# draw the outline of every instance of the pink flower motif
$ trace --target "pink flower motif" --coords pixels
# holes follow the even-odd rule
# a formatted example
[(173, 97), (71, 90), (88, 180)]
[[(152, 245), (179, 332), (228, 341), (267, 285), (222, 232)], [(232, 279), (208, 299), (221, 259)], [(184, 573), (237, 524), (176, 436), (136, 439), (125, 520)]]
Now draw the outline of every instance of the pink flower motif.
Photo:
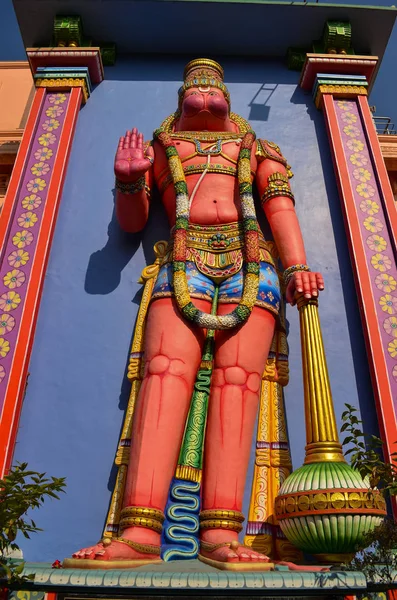
[(397, 365), (395, 366), (394, 367), (392, 373), (393, 376), (396, 381), (397, 381)]
[(40, 178), (36, 178), (29, 181), (26, 186), (29, 192), (36, 193), (39, 191), (41, 191), (47, 186), (46, 181)]
[(31, 171), (33, 175), (40, 176), (46, 175), (49, 171), (50, 170), (50, 166), (46, 163), (45, 163), (41, 161), (37, 163), (36, 163), (31, 167)]
[(371, 216), (370, 216), (365, 219), (363, 224), (366, 229), (372, 233), (376, 233), (380, 232), (383, 228), (383, 224), (380, 220), (375, 217)]
[(350, 109), (352, 104), (347, 101), (343, 100), (338, 100), (337, 102), (337, 106), (342, 110), (346, 111)]
[(35, 194), (33, 194), (26, 196), (22, 201), (22, 205), (24, 209), (34, 209), (39, 207), (42, 201), (40, 197)]
[(30, 211), (23, 213), (18, 217), (17, 221), (19, 226), (27, 228), (33, 227), (38, 220), (38, 218), (36, 214)]
[(54, 134), (50, 133), (45, 133), (40, 136), (38, 140), (39, 144), (46, 147), (50, 145), (53, 145), (56, 141), (56, 137)]
[(6, 375), (6, 372), (3, 366), (1, 364), (0, 367), (0, 383), (2, 382)]
[(350, 160), (353, 165), (360, 167), (366, 166), (368, 163), (368, 158), (363, 154), (359, 153), (355, 153), (350, 156)]
[(18, 268), (21, 266), (23, 266), (28, 262), (30, 257), (28, 252), (21, 249), (14, 251), (8, 256), (8, 261), (11, 266), (16, 266), (14, 267)]
[(59, 93), (55, 93), (57, 94), (53, 94), (49, 95), (49, 102), (52, 104), (56, 104), (56, 105), (64, 103), (66, 101), (67, 97), (65, 94)]
[(384, 272), (390, 269), (392, 264), (390, 258), (384, 254), (378, 253), (374, 255), (373, 255), (371, 259), (371, 263), (373, 267), (381, 272)]
[(369, 236), (366, 241), (367, 244), (371, 250), (378, 252), (383, 252), (387, 247), (387, 243), (385, 239), (381, 236), (375, 234), (370, 236)]
[(365, 183), (371, 179), (371, 173), (366, 169), (362, 167), (360, 167), (353, 170), (353, 177), (357, 180)]
[(3, 278), (3, 284), (11, 289), (20, 287), (24, 283), (26, 278), (25, 274), (21, 271), (17, 269), (13, 269), (13, 270), (8, 272)]
[(2, 337), (0, 337), (0, 357), (4, 358), (6, 357), (10, 350), (10, 344), (8, 340), (6, 340)]
[(397, 298), (389, 294), (386, 294), (380, 298), (379, 303), (383, 311), (389, 314), (396, 314), (397, 310)]
[(357, 127), (353, 125), (348, 125), (343, 128), (344, 133), (348, 136), (353, 138), (357, 138), (360, 134), (360, 129)]
[(362, 197), (367, 198), (373, 197), (375, 194), (375, 190), (370, 184), (366, 183), (361, 183), (355, 187), (358, 194)]
[(13, 291), (5, 293), (0, 296), (0, 310), (5, 312), (9, 312), (17, 308), (21, 301), (20, 295)]
[(394, 316), (388, 318), (384, 321), (383, 326), (386, 332), (390, 335), (395, 338), (397, 337), (397, 318)]
[(365, 213), (372, 215), (376, 214), (379, 210), (379, 205), (375, 202), (368, 199), (369, 200), (363, 200), (360, 204), (360, 210)]
[(357, 121), (357, 116), (353, 113), (349, 112), (345, 112), (345, 113), (341, 115), (341, 119), (346, 123), (350, 125), (356, 123)]
[(350, 150), (354, 152), (360, 152), (364, 149), (364, 145), (362, 141), (354, 139), (351, 139), (347, 141), (347, 145)]
[(14, 317), (9, 314), (5, 313), (4, 313), (0, 315), (0, 335), (3, 335), (10, 332), (14, 328), (15, 324), (15, 321)]
[(40, 148), (35, 152), (34, 156), (36, 160), (41, 161), (49, 160), (51, 159), (53, 155), (53, 151), (49, 148)]
[(46, 116), (54, 118), (55, 117), (59, 117), (64, 111), (64, 110), (61, 106), (55, 105), (54, 106), (48, 107), (45, 114), (46, 114)]
[(397, 287), (397, 283), (395, 279), (391, 275), (385, 274), (378, 274), (375, 279), (375, 283), (378, 289), (382, 290), (384, 292), (390, 292), (394, 291)]
[(13, 245), (17, 247), (18, 248), (23, 248), (26, 246), (31, 244), (34, 238), (32, 233), (26, 230), (22, 230), (24, 231), (19, 231), (15, 233), (15, 235), (12, 240), (13, 241)]
[(52, 132), (51, 131), (58, 129), (59, 125), (60, 125), (59, 121), (53, 118), (45, 121), (42, 126), (44, 130)]

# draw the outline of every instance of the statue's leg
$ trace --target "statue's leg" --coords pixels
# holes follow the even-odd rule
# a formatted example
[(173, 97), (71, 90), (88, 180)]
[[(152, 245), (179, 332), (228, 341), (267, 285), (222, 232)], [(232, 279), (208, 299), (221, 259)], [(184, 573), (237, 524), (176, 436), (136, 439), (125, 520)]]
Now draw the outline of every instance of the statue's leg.
[[(214, 511), (209, 516), (216, 521), (218, 511), (225, 510), (230, 511), (230, 529), (216, 528), (202, 528), (201, 535), (202, 543), (201, 554), (214, 560), (231, 562), (250, 561), (268, 561), (266, 557), (246, 547), (234, 543), (232, 548), (224, 546), (211, 551), (211, 545), (238, 541), (238, 532), (233, 530), (233, 517), (240, 517), (236, 513), (241, 512), (249, 458), (258, 405), (262, 372), (268, 355), (275, 327), (275, 316), (263, 308), (255, 307), (248, 321), (236, 332), (221, 331), (216, 334), (216, 351), (206, 436), (203, 490), (203, 511)], [(218, 314), (230, 312), (231, 304), (222, 304), (218, 310)]]
[[(182, 318), (172, 298), (164, 298), (153, 301), (149, 309), (145, 338), (145, 372), (135, 411), (131, 442), (131, 453), (123, 506), (149, 508), (164, 511), (171, 479), (174, 473), (182, 438), (194, 382), (201, 356), (201, 350), (204, 339), (204, 331), (189, 325)], [(124, 543), (113, 541), (110, 545), (105, 547), (101, 544), (83, 550), (75, 554), (75, 558), (106, 560), (120, 560), (147, 559), (151, 557)], [(132, 526), (124, 529), (121, 537), (136, 544), (160, 545), (160, 534), (152, 529), (140, 526)], [(195, 299), (195, 304), (203, 310), (209, 311), (210, 302)], [(158, 555), (153, 555), (152, 559), (159, 559)]]

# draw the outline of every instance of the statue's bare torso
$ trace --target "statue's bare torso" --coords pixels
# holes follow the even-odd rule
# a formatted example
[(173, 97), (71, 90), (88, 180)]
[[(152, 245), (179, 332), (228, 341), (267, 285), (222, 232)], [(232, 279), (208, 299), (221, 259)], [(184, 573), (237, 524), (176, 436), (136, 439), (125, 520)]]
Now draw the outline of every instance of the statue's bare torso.
[[(203, 178), (194, 197), (190, 211), (190, 220), (194, 223), (208, 225), (234, 222), (241, 219), (241, 211), (238, 187), (237, 176), (233, 176), (208, 172)], [(222, 144), (222, 155), (215, 155), (210, 157), (210, 164), (219, 164), (235, 168), (241, 144), (241, 137)], [(197, 155), (187, 159), (197, 152), (195, 143), (183, 140), (176, 140), (176, 148), (185, 168), (191, 165), (205, 165), (208, 161), (207, 156)], [(154, 149), (155, 158), (154, 167), (154, 176), (157, 188), (161, 190), (164, 181), (169, 173), (168, 164), (164, 151), (159, 143), (155, 142)], [(170, 224), (175, 225), (175, 193), (171, 182), (163, 192), (162, 196)], [(193, 174), (186, 177), (189, 195), (191, 195), (200, 178), (200, 174)], [(257, 163), (254, 152), (251, 161), (251, 167), (253, 175), (256, 171)], [(210, 142), (202, 142), (203, 149), (214, 145)]]

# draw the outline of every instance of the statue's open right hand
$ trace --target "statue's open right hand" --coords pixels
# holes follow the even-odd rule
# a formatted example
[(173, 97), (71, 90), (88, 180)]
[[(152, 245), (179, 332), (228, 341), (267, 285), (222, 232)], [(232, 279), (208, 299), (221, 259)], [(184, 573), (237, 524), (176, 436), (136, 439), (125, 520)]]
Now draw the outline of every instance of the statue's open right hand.
[(115, 158), (114, 169), (117, 179), (124, 182), (135, 182), (148, 171), (153, 163), (154, 157), (153, 149), (150, 145), (145, 153), (143, 143), (143, 135), (139, 133), (135, 127), (131, 131), (127, 131), (125, 137), (120, 138), (118, 147)]

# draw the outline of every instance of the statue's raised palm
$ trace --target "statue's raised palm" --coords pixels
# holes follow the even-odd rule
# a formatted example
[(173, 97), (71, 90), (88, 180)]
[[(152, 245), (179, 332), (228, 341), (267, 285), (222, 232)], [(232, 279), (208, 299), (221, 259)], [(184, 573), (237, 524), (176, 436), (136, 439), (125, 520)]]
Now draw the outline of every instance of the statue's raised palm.
[(139, 133), (135, 127), (131, 132), (127, 131), (125, 137), (120, 138), (115, 158), (114, 168), (116, 177), (120, 180), (126, 182), (134, 182), (148, 171), (153, 161), (153, 151), (151, 147), (148, 147), (146, 155), (143, 146), (143, 135)]

